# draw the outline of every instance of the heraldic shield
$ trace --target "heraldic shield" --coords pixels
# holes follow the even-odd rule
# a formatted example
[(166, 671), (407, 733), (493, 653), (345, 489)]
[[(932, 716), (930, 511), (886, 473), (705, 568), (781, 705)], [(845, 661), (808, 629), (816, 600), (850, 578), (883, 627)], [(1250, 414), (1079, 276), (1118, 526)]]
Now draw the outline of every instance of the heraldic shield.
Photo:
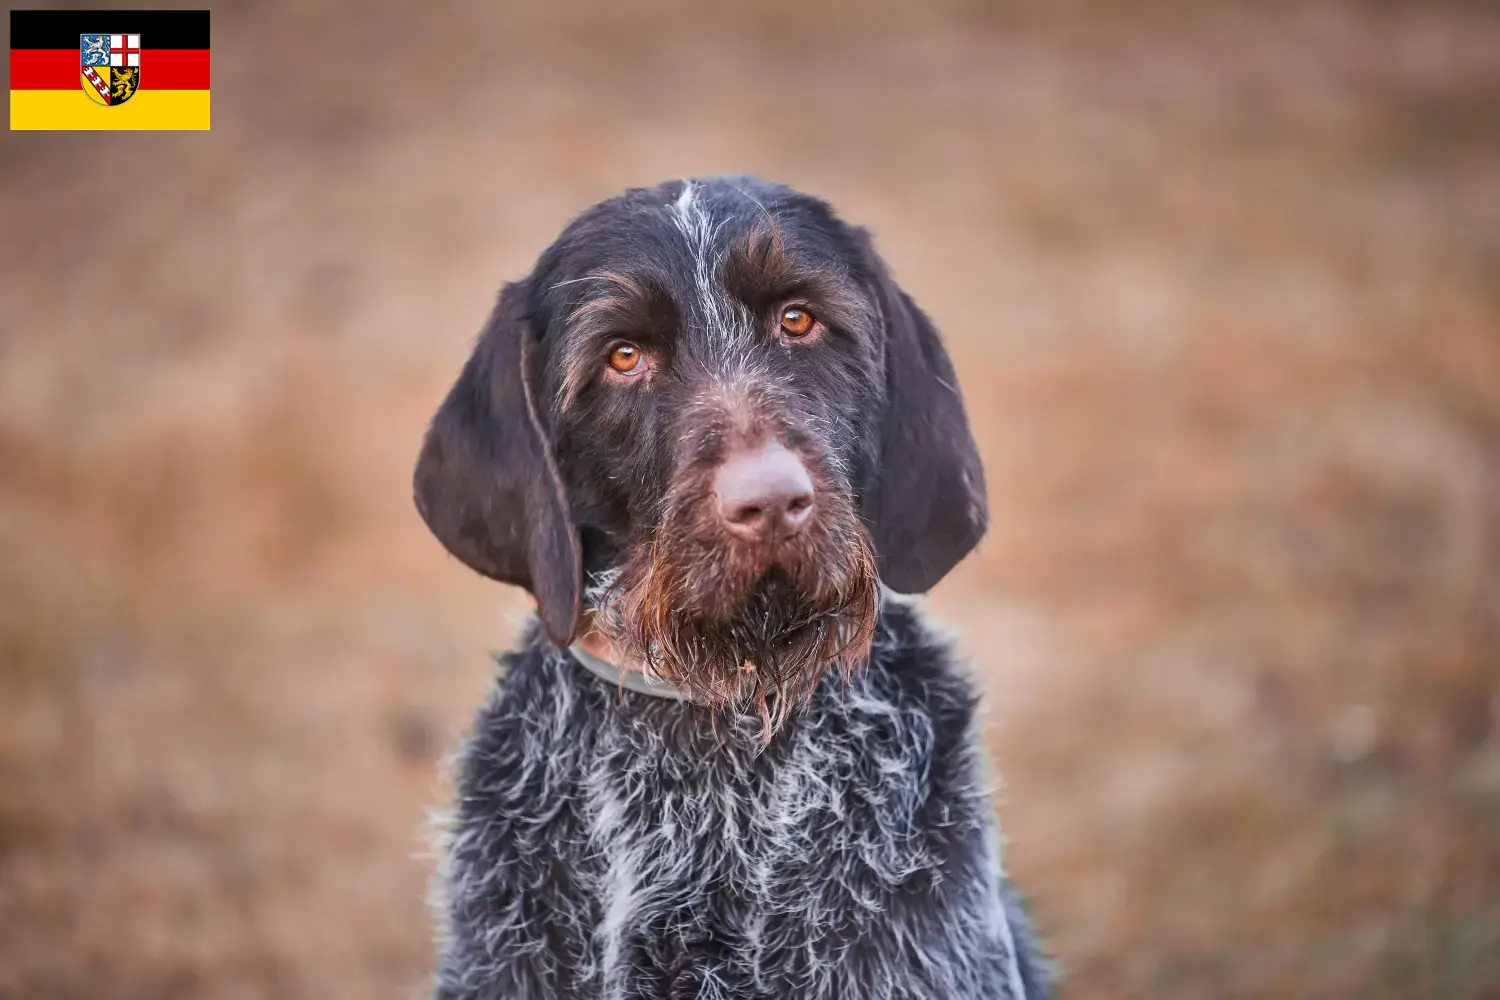
[(84, 92), (97, 103), (107, 106), (116, 106), (124, 103), (134, 96), (139, 86), (141, 70), (141, 36), (137, 34), (82, 34), (80, 38), (81, 85)]

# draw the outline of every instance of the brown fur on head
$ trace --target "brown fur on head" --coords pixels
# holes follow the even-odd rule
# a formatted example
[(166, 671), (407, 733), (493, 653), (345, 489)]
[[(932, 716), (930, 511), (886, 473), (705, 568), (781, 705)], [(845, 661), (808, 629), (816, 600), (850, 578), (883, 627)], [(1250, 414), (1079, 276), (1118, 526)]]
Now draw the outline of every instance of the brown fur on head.
[[(781, 186), (734, 178), (665, 184), (604, 202), (573, 222), (539, 260), (530, 277), (506, 289), (467, 366), (432, 424), (415, 476), (418, 508), (448, 549), (479, 572), (532, 590), (545, 631), (560, 648), (574, 640), (586, 611), (625, 660), (641, 663), (713, 706), (753, 705), (773, 732), (830, 668), (848, 672), (865, 658), (874, 631), (880, 582), (905, 593), (927, 590), (973, 547), (986, 527), (983, 479), (951, 365), (934, 328), (892, 280), (864, 232), (840, 222), (824, 203)], [(737, 455), (771, 446), (796, 468), (806, 502), (789, 530), (747, 534), (726, 512), (720, 475)]]
[(769, 735), (830, 667), (847, 673), (866, 658), (874, 631), (878, 591), (874, 551), (846, 484), (824, 469), (828, 462), (803, 442), (801, 460), (812, 469), (820, 510), (801, 533), (772, 545), (747, 543), (725, 530), (715, 513), (711, 476), (726, 449), (774, 436), (784, 440), (797, 437), (765, 428), (766, 417), (778, 408), (761, 394), (736, 398), (692, 419), (696, 433), (684, 441), (662, 516), (649, 534), (627, 549), (629, 555), (616, 580), (600, 597), (595, 625), (617, 645), (696, 700), (715, 705), (750, 703), (763, 716)]

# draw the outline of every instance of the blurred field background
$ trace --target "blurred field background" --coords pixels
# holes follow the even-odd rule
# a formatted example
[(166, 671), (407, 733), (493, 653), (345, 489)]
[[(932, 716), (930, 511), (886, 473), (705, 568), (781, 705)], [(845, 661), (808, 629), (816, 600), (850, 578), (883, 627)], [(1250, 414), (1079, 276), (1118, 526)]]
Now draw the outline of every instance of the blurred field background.
[(755, 172), (818, 193), (873, 230), (899, 278), (945, 329), (987, 463), (994, 529), (982, 548), (931, 596), (931, 611), (956, 629), (983, 679), (1012, 867), (1074, 997), (1500, 997), (1500, 10), (1491, 4), (885, 3), (418, 5), (284, 2), (215, 5), (212, 133), (7, 134), (0, 156), (0, 997), (33, 1000), (419, 997), (430, 960), (423, 811), (442, 802), (441, 757), (454, 748), (526, 606), (520, 595), (469, 574), (426, 535), (409, 502), (409, 470), (424, 423), (462, 361), (501, 280), (519, 276), (572, 213), (627, 186), (716, 171)]

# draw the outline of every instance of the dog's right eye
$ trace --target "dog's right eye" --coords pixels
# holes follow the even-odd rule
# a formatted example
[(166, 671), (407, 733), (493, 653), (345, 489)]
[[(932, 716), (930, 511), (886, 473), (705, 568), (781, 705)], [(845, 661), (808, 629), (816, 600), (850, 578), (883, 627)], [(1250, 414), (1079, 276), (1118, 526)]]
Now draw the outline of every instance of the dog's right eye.
[(610, 367), (615, 371), (623, 375), (634, 375), (642, 373), (645, 369), (643, 361), (643, 353), (636, 345), (629, 343), (619, 343), (613, 347), (609, 356)]

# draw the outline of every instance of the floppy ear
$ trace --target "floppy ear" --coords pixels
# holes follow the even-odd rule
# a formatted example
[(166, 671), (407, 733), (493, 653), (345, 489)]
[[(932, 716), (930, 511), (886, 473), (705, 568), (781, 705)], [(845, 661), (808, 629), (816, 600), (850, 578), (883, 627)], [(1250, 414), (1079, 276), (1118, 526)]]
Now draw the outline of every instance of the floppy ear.
[(863, 513), (871, 528), (881, 580), (898, 593), (920, 593), (929, 590), (978, 544), (988, 525), (988, 510), (983, 470), (969, 426), (953, 367), (936, 330), (928, 318), (895, 283), (865, 231), (857, 231), (874, 278), (885, 327), (885, 370), (887, 401), (882, 426), (881, 455), (875, 483), (864, 499)]
[(429, 427), (414, 473), (414, 501), (431, 531), (453, 555), (483, 575), (530, 590), (537, 600), (541, 624), (559, 649), (570, 644), (578, 623), (581, 583), (580, 544), (535, 400), (539, 344), (525, 311), (523, 286), (507, 285), (472, 354)]

